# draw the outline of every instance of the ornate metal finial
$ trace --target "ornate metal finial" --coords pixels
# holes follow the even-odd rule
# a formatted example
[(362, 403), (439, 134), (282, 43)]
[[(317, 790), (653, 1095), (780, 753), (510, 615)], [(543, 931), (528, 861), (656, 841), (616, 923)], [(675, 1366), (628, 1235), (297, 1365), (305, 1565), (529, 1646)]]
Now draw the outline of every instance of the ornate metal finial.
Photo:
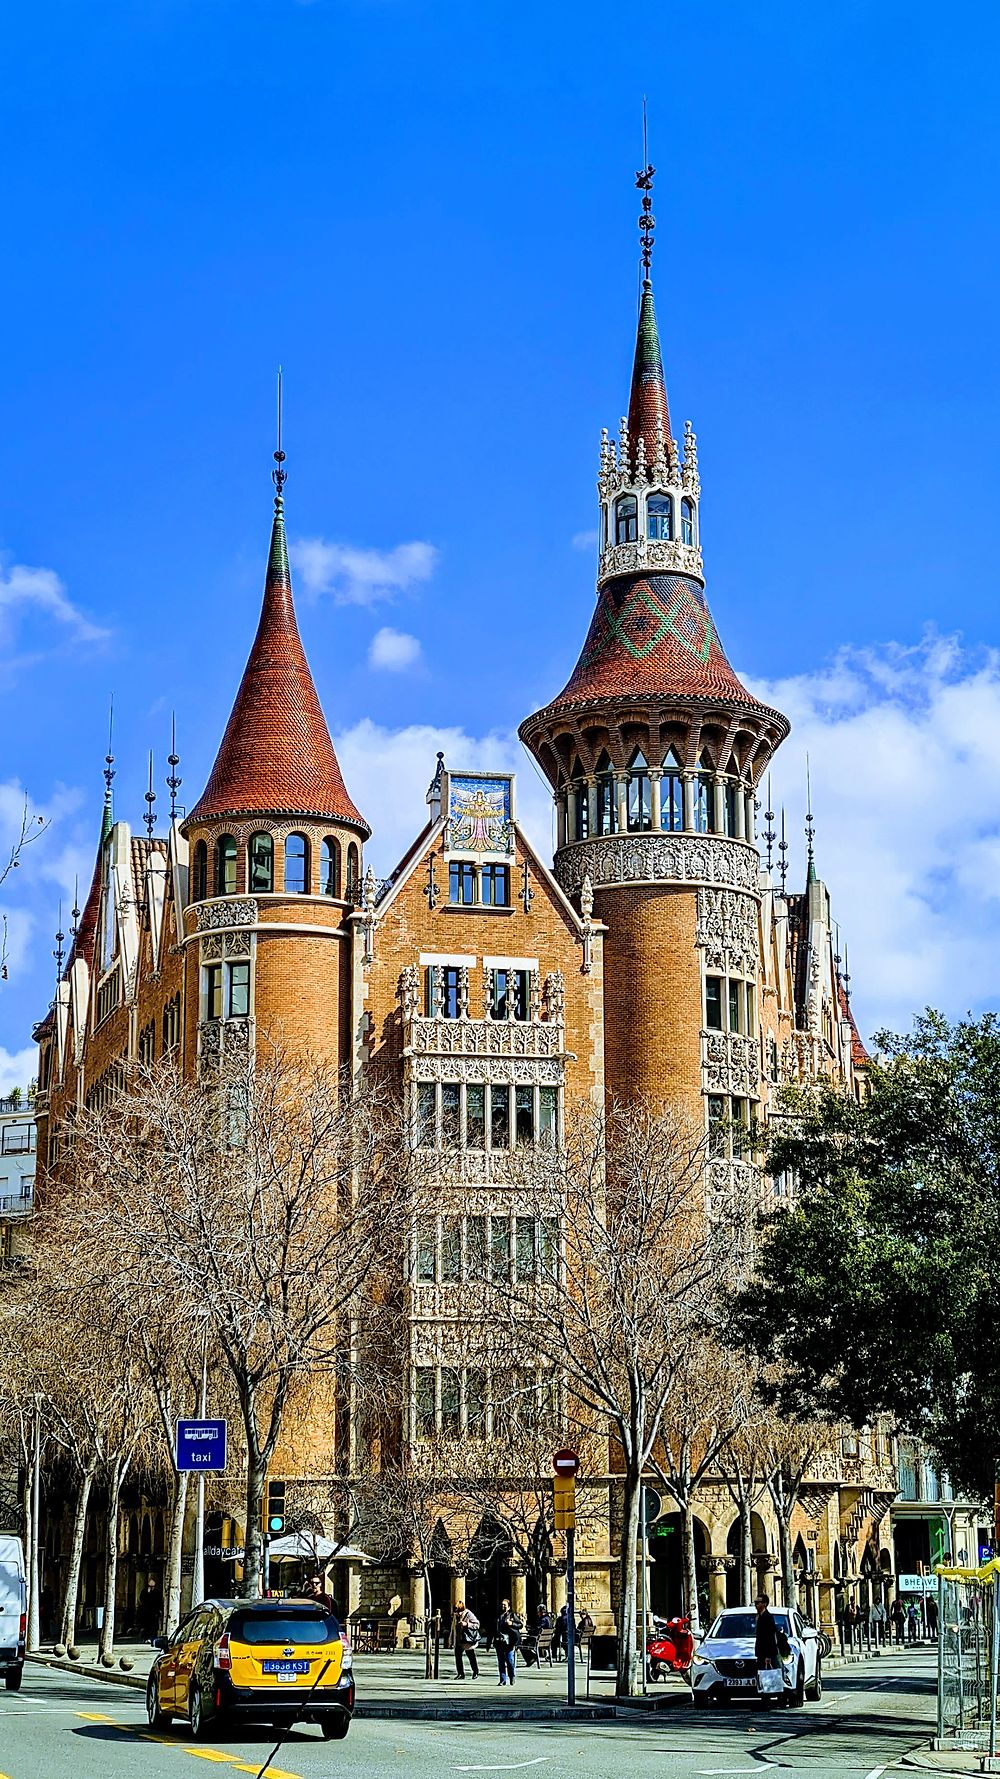
[(655, 220), (652, 210), (652, 191), (655, 168), (648, 162), (646, 96), (643, 97), (643, 169), (638, 170), (636, 176), (636, 188), (642, 192), (642, 208), (639, 220), (641, 256), (645, 279), (649, 280), (655, 227)]
[(849, 969), (847, 942), (845, 940), (844, 949), (844, 969), (841, 979), (848, 1008), (850, 1007), (850, 985), (851, 977)]
[(525, 857), (522, 869), (522, 881), (520, 897), (525, 914), (529, 914), (534, 897), (534, 892), (531, 885), (528, 861)]
[(64, 957), (64, 946), (65, 934), (62, 929), (62, 903), (60, 898), (59, 905), (58, 929), (55, 935), (56, 944), (53, 953), (57, 967), (57, 983), (62, 980)]
[(779, 860), (779, 872), (781, 880), (781, 893), (785, 897), (788, 865), (787, 857), (788, 845), (786, 834), (786, 819), (784, 807), (781, 813), (781, 837), (778, 844)]
[(433, 797), (440, 798), (442, 792), (445, 757), (443, 751), (438, 750), (436, 758), (436, 766), (434, 776), (428, 789), (428, 799)]
[(435, 856), (432, 852), (428, 858), (427, 879), (422, 892), (427, 899), (429, 911), (434, 911), (440, 896), (440, 892), (436, 877), (436, 865)]
[(113, 747), (113, 721), (114, 707), (112, 694), (110, 699), (109, 710), (109, 731), (108, 752), (105, 759), (104, 777), (105, 785), (105, 802), (110, 806), (112, 798), (112, 782), (115, 775)]
[(70, 930), (73, 940), (77, 936), (81, 911), (78, 904), (78, 875), (74, 881), (74, 903), (71, 912), (71, 926)]
[(807, 875), (809, 882), (815, 878), (815, 861), (814, 852), (815, 826), (811, 806), (811, 780), (809, 756), (807, 752), (806, 759), (807, 799), (807, 808), (805, 820), (805, 832), (807, 847)]
[(764, 811), (766, 826), (764, 837), (767, 848), (766, 864), (768, 872), (772, 870), (773, 848), (776, 836), (773, 825), (775, 819), (772, 805), (771, 786), (771, 776), (769, 772), (767, 783), (767, 799), (769, 807)]
[(153, 780), (154, 764), (153, 753), (151, 749), (148, 756), (148, 788), (144, 799), (147, 806), (143, 819), (147, 829), (148, 838), (151, 842), (157, 819), (155, 811), (156, 793)]
[(276, 490), (276, 510), (280, 510), (282, 499), (282, 490), (288, 475), (283, 467), (286, 455), (282, 448), (283, 397), (282, 378), (282, 369), (279, 364), (277, 376), (277, 448), (273, 454), (276, 467), (272, 472), (272, 477)]
[(172, 825), (176, 818), (177, 808), (177, 792), (182, 784), (182, 779), (177, 773), (176, 769), (179, 763), (179, 756), (176, 749), (176, 715), (172, 712), (171, 733), (171, 752), (168, 757), (168, 764), (171, 770), (165, 781), (170, 794), (170, 817)]

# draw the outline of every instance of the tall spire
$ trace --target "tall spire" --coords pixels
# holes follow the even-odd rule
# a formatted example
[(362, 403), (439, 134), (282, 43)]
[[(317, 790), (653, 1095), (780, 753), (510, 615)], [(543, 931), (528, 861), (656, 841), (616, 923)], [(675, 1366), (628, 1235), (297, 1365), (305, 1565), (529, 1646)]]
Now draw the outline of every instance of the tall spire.
[(643, 100), (643, 168), (636, 173), (636, 187), (642, 194), (639, 222), (643, 279), (628, 414), (628, 435), (633, 468), (640, 439), (643, 443), (646, 464), (653, 465), (659, 451), (668, 450), (672, 437), (651, 277), (651, 268), (655, 223), (652, 207), (652, 193), (655, 167), (648, 161), (646, 104)]
[(815, 827), (812, 810), (810, 762), (808, 752), (806, 756), (807, 806), (805, 822), (805, 831), (807, 851), (807, 883), (816, 882), (815, 855), (814, 843), (815, 839)]
[(281, 427), (281, 379), (279, 371), (278, 440), (272, 477), (276, 491), (262, 608), (257, 632), (220, 748), (205, 791), (183, 822), (186, 831), (196, 822), (224, 816), (289, 814), (348, 822), (367, 836), (370, 829), (348, 795), (300, 638), (295, 615), (284, 525), (283, 492), (286, 476)]
[(104, 803), (102, 818), (101, 841), (102, 846), (110, 834), (113, 826), (113, 810), (112, 783), (115, 775), (113, 747), (113, 694), (110, 699), (109, 716), (109, 731), (108, 752), (105, 758), (105, 765), (103, 774), (105, 785)]

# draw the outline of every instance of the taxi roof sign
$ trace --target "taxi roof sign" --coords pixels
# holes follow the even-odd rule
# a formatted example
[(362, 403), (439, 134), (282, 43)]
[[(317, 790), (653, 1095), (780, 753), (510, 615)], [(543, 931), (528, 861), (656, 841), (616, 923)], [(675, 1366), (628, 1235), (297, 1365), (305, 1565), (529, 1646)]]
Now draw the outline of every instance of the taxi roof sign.
[(571, 1449), (565, 1448), (554, 1453), (552, 1459), (553, 1470), (557, 1476), (570, 1477), (575, 1477), (579, 1469), (579, 1455)]

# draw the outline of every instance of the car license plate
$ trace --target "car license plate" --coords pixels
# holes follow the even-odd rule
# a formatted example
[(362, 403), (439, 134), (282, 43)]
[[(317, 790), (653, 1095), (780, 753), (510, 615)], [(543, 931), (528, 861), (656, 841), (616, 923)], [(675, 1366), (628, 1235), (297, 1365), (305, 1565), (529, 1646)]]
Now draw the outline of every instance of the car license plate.
[(749, 1689), (756, 1686), (756, 1680), (751, 1677), (746, 1678), (730, 1678), (727, 1682), (728, 1687), (738, 1689)]
[(262, 1665), (264, 1673), (274, 1676), (279, 1683), (294, 1682), (299, 1676), (310, 1673), (310, 1661), (291, 1661), (265, 1660)]

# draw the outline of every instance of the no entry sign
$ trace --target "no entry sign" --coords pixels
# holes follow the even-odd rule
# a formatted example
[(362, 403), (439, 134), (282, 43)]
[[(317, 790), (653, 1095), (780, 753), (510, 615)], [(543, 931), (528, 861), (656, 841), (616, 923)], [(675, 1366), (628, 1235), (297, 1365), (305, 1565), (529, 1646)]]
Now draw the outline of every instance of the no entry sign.
[(574, 1477), (579, 1469), (579, 1455), (574, 1451), (567, 1448), (560, 1450), (553, 1454), (552, 1461), (553, 1472), (558, 1476)]

